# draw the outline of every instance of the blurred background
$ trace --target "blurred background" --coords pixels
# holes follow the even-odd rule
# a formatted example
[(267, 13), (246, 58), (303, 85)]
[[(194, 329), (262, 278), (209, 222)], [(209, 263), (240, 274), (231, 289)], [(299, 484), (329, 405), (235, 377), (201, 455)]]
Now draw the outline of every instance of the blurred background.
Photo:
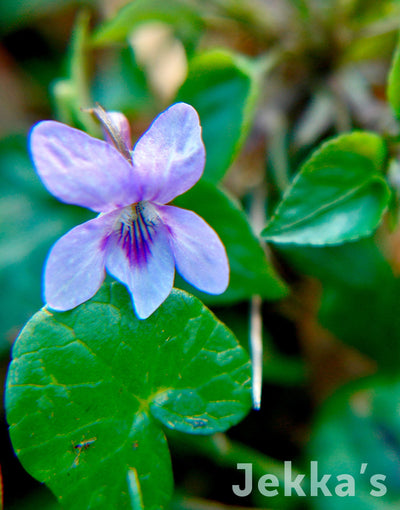
[[(323, 139), (355, 128), (373, 130), (389, 138), (397, 129), (386, 100), (387, 76), (400, 25), (400, 1), (392, 0), (221, 0), (139, 1), (1, 0), (0, 9), (0, 385), (3, 389), (13, 341), (24, 324), (41, 306), (41, 272), (49, 247), (66, 231), (89, 218), (89, 212), (57, 202), (44, 190), (30, 163), (27, 138), (32, 124), (43, 119), (56, 119), (98, 135), (100, 127), (82, 110), (97, 101), (109, 110), (120, 110), (130, 119), (134, 138), (139, 136), (157, 113), (173, 102), (185, 80), (193, 58), (217, 47), (259, 70), (260, 85), (254, 109), (237, 155), (223, 179), (223, 186), (242, 203), (258, 235), (261, 228), (254, 214), (254, 203), (266, 197), (265, 215), (269, 216), (304, 159)], [(292, 291), (284, 300), (264, 302), (254, 313), (261, 314), (264, 327), (264, 376), (262, 408), (223, 436), (208, 438), (170, 438), (176, 488), (172, 509), (274, 508), (359, 509), (397, 509), (400, 503), (400, 243), (396, 190), (400, 187), (400, 167), (392, 166), (390, 177), (394, 190), (392, 208), (378, 232), (371, 238), (337, 247), (268, 249), (271, 260)], [(239, 501), (230, 488), (243, 479), (235, 470), (236, 462), (253, 462), (257, 474), (280, 474), (283, 460), (292, 460), (298, 471), (308, 473), (310, 460), (319, 460), (320, 473), (353, 473), (358, 483), (355, 498), (261, 498), (258, 493)], [(59, 508), (51, 495), (22, 469), (10, 446), (3, 408), (0, 412), (0, 463), (3, 479), (5, 509)], [(212, 304), (214, 313), (247, 345), (251, 314), (250, 297)], [(388, 492), (383, 498), (370, 497), (369, 477), (376, 473), (385, 473)], [(227, 84), (214, 95), (211, 110), (235, 97), (235, 86)], [(223, 117), (215, 124), (222, 134), (236, 127)], [(132, 15), (119, 9), (137, 3)], [(361, 463), (368, 463), (367, 477), (360, 474)], [(212, 72), (205, 86), (213, 87)]]

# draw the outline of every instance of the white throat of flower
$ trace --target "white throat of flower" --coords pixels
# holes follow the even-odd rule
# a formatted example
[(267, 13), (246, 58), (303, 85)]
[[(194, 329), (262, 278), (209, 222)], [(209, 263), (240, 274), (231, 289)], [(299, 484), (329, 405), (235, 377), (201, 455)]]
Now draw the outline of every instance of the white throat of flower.
[(124, 250), (128, 258), (133, 259), (139, 264), (147, 260), (152, 245), (156, 227), (160, 220), (155, 208), (152, 204), (146, 201), (142, 201), (123, 208), (114, 226), (114, 232), (118, 237), (118, 241)]

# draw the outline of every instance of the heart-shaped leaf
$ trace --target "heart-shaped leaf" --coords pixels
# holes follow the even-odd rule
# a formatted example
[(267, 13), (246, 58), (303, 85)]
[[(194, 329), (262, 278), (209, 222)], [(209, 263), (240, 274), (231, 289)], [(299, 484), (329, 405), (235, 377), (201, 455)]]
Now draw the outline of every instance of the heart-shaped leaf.
[(195, 290), (182, 280), (177, 278), (178, 286), (196, 294), (205, 302), (209, 304), (219, 304), (230, 303), (249, 299), (252, 295), (257, 294), (267, 299), (278, 299), (284, 297), (287, 293), (287, 287), (275, 271), (271, 263), (267, 258), (247, 219), (245, 212), (241, 209), (240, 205), (220, 189), (210, 183), (200, 181), (197, 185), (186, 193), (176, 198), (174, 204), (181, 207), (195, 211), (211, 225), (219, 235), (227, 251), (230, 267), (230, 281), (228, 289), (222, 295), (210, 295)]
[(390, 190), (385, 180), (381, 175), (386, 156), (386, 146), (382, 138), (375, 134), (367, 132), (353, 132), (338, 137), (322, 145), (303, 166), (284, 196), (275, 213), (262, 233), (264, 239), (277, 243), (288, 243), (318, 245), (338, 244), (368, 236), (378, 225), (388, 205), (390, 198)]
[(239, 55), (223, 50), (213, 50), (192, 58), (190, 64), (187, 78), (178, 93), (176, 100), (186, 102), (194, 106), (199, 114), (202, 127), (202, 133), (207, 155), (203, 179), (213, 182), (221, 180), (240, 149), (248, 133), (254, 113), (259, 90), (259, 83), (255, 69), (250, 61)]
[(105, 284), (93, 299), (70, 312), (56, 313), (45, 308), (33, 317), (16, 341), (7, 382), (6, 399), (7, 419), (14, 448), (26, 470), (39, 480), (46, 483), (68, 510), (124, 508), (164, 509), (172, 492), (172, 475), (168, 447), (160, 423), (172, 429), (197, 434), (204, 434), (225, 430), (242, 419), (250, 407), (250, 365), (248, 356), (229, 330), (221, 323), (195, 298), (181, 291), (174, 291), (164, 304), (146, 321), (138, 320), (133, 312), (130, 298), (124, 286)]

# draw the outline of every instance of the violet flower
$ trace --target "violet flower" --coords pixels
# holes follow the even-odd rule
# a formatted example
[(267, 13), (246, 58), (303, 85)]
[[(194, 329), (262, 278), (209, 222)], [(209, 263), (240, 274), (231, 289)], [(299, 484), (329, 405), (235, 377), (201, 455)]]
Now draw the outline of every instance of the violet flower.
[(193, 212), (166, 204), (192, 187), (201, 177), (205, 162), (205, 153), (198, 116), (194, 108), (184, 103), (177, 103), (158, 116), (131, 151), (130, 133), (128, 121), (122, 114), (116, 112), (107, 114), (101, 109), (107, 142), (96, 139), (81, 131), (55, 121), (41, 121), (31, 130), (30, 149), (37, 172), (47, 189), (61, 201), (85, 207), (101, 214), (95, 218), (74, 228), (55, 243), (48, 256), (44, 274), (45, 301), (52, 308), (59, 311), (69, 310), (91, 298), (97, 292), (105, 277), (105, 269), (129, 289), (137, 316), (143, 319), (152, 314), (168, 296), (173, 286), (175, 266), (182, 277), (198, 289), (213, 294), (220, 294), (228, 287), (229, 267), (225, 249), (217, 234), (206, 222)]

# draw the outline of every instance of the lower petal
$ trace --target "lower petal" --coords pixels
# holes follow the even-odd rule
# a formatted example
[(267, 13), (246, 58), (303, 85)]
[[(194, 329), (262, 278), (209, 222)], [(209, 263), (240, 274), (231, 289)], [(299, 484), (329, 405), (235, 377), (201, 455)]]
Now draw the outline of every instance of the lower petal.
[(174, 261), (168, 237), (168, 231), (159, 219), (153, 217), (151, 222), (146, 219), (144, 214), (130, 225), (124, 224), (110, 237), (107, 247), (106, 262), (106, 267), (109, 273), (126, 285), (132, 297), (134, 307), (139, 318), (144, 319), (148, 317), (158, 308), (171, 292), (174, 279)]
[(158, 213), (170, 232), (170, 237), (177, 269), (181, 276), (191, 284), (201, 290), (211, 294), (219, 294), (225, 291), (229, 282), (229, 264), (225, 249), (220, 239), (214, 230), (198, 215), (190, 211), (172, 206), (157, 206)]
[(49, 307), (59, 311), (65, 311), (73, 308), (91, 298), (97, 291), (103, 282), (105, 274), (104, 265), (107, 237), (112, 230), (114, 224), (119, 214), (118, 210), (100, 216), (74, 228), (57, 241), (50, 251), (45, 268), (45, 300)]

